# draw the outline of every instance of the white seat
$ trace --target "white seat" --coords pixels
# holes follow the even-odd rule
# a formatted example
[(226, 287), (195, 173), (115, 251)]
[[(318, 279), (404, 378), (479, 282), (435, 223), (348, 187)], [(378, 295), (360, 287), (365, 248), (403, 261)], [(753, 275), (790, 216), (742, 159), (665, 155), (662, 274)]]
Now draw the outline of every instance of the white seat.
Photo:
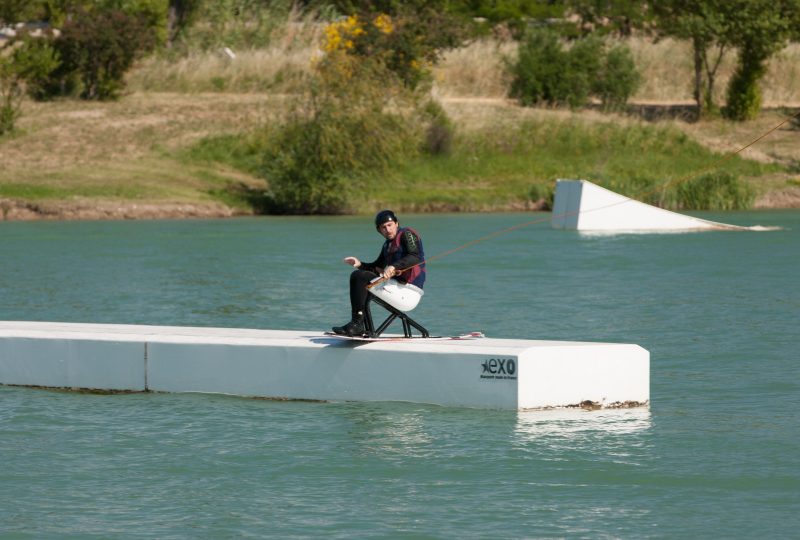
[[(412, 284), (399, 282), (393, 278), (373, 286), (369, 290), (372, 294), (381, 299), (399, 311), (406, 312), (413, 310), (419, 303), (424, 293), (422, 289)], [(376, 278), (373, 282), (378, 280), (382, 278)]]

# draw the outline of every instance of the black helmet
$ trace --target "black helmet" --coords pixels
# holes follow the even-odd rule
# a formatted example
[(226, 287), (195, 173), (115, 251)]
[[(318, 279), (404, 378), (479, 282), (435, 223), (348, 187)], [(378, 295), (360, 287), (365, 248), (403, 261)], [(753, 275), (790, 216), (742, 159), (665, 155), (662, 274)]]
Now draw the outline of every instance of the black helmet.
[(388, 210), (383, 210), (377, 213), (375, 217), (375, 226), (377, 230), (380, 226), (385, 223), (391, 221), (398, 223), (398, 220), (396, 216), (392, 211), (387, 209)]

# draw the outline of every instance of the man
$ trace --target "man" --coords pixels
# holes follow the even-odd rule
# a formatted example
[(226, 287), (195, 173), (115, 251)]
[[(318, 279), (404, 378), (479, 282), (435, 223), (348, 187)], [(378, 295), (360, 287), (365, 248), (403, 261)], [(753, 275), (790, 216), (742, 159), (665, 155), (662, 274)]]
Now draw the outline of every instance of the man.
[(393, 278), (402, 283), (410, 283), (422, 289), (426, 274), (423, 247), (419, 234), (411, 228), (400, 228), (396, 215), (390, 210), (382, 210), (375, 216), (375, 228), (386, 239), (377, 259), (370, 263), (362, 263), (357, 257), (349, 256), (344, 258), (343, 262), (357, 268), (350, 275), (351, 321), (343, 326), (332, 328), (334, 333), (347, 336), (363, 336), (366, 332), (364, 312), (368, 296), (367, 285), (375, 278), (379, 276), (385, 279)]

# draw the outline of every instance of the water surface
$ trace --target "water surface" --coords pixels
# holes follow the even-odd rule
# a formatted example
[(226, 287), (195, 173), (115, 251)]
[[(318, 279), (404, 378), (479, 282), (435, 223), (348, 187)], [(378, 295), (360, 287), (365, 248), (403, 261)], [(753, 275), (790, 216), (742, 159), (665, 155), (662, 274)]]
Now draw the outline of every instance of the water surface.
[[(638, 343), (651, 352), (651, 409), (630, 411), (512, 413), (393, 403), (292, 403), (203, 395), (148, 394), (105, 396), (0, 387), (0, 538), (96, 538), (367, 537), (448, 538), (592, 537), (597, 538), (795, 537), (800, 526), (800, 464), (797, 319), (800, 312), (800, 212), (753, 212), (700, 215), (721, 222), (783, 226), (781, 231), (594, 236), (550, 229), (546, 221), (497, 237), (430, 263), (425, 297), (414, 317), (438, 335), (480, 330), (489, 336)], [(0, 223), (0, 320), (24, 320), (322, 330), (348, 319), (346, 254), (372, 260), (382, 242), (366, 217), (269, 218), (210, 221)], [(400, 216), (423, 234), (427, 254), (432, 257), (501, 229), (537, 218), (529, 214)]]

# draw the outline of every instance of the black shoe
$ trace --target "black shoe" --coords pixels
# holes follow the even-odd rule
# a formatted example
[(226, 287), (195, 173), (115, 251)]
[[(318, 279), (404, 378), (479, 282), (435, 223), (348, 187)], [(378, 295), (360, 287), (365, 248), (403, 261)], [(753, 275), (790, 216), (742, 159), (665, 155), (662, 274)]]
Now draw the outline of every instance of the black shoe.
[(353, 337), (359, 336), (364, 336), (366, 333), (366, 329), (364, 323), (363, 318), (354, 318), (345, 325), (340, 327), (333, 327), (332, 329), (335, 334)]

